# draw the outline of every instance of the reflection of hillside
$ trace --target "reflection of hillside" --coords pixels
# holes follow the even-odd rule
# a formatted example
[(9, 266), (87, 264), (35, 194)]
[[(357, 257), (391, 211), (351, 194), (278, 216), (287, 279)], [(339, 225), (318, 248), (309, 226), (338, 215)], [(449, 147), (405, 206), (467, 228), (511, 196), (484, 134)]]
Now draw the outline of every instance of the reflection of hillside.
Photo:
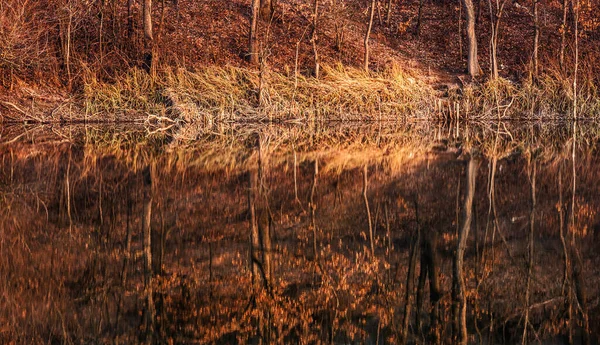
[[(330, 128), (314, 129), (312, 145), (308, 133), (292, 126), (260, 128), (260, 171), (257, 136), (242, 129), (227, 146), (228, 134), (175, 145), (173, 139), (140, 135), (137, 148), (132, 139), (115, 141), (122, 133), (88, 132), (86, 141), (75, 135), (73, 146), (64, 140), (30, 143), (33, 133), (3, 147), (0, 174), (0, 224), (2, 235), (0, 275), (7, 278), (2, 290), (0, 320), (11, 328), (0, 333), (2, 342), (48, 339), (61, 342), (95, 339), (104, 344), (115, 338), (127, 343), (138, 342), (137, 334), (149, 327), (141, 317), (146, 314), (142, 214), (150, 201), (153, 269), (154, 339), (181, 343), (267, 339), (274, 342), (322, 341), (351, 342), (383, 341), (393, 343), (401, 340), (410, 254), (419, 228), (423, 239), (437, 233), (436, 251), (439, 261), (439, 325), (434, 333), (428, 284), (423, 284), (423, 306), (416, 317), (419, 263), (415, 266), (408, 339), (451, 339), (452, 301), (452, 263), (463, 210), (468, 152), (480, 151), (471, 232), (466, 248), (465, 263), (468, 332), (473, 336), (517, 343), (521, 339), (525, 312), (529, 310), (530, 335), (544, 340), (568, 333), (568, 285), (563, 285), (563, 249), (560, 235), (558, 175), (562, 180), (563, 229), (582, 261), (571, 266), (583, 284), (572, 284), (574, 296), (584, 291), (589, 325), (598, 325), (600, 274), (595, 239), (599, 234), (597, 173), (600, 163), (591, 144), (596, 138), (584, 135), (576, 164), (575, 227), (569, 227), (572, 174), (568, 148), (568, 129), (555, 128), (556, 145), (550, 146), (550, 132), (540, 127), (510, 132), (515, 139), (533, 132), (532, 139), (503, 143), (494, 178), (496, 215), (489, 209), (490, 151), (486, 128), (473, 126), (468, 139), (452, 139), (451, 128), (436, 129), (417, 124), (394, 137), (393, 129), (348, 127), (338, 132)], [(272, 288), (253, 285), (253, 272), (249, 265), (250, 232), (248, 193), (250, 175), (254, 177), (256, 224), (269, 233), (273, 248), (266, 253), (258, 241), (259, 265), (269, 253), (272, 264)], [(536, 199), (529, 309), (525, 304), (528, 267), (532, 164), (536, 164)], [(363, 194), (363, 165), (368, 165), (368, 199), (373, 228), (374, 258), (370, 253), (370, 236)], [(575, 334), (581, 334), (583, 319), (579, 310), (570, 311)], [(312, 192), (316, 227), (312, 228), (310, 201)], [(409, 134), (422, 133), (418, 146)], [(314, 176), (314, 160), (319, 159), (319, 174)], [(143, 185), (149, 175), (152, 189)], [(254, 279), (261, 280), (258, 266)]]

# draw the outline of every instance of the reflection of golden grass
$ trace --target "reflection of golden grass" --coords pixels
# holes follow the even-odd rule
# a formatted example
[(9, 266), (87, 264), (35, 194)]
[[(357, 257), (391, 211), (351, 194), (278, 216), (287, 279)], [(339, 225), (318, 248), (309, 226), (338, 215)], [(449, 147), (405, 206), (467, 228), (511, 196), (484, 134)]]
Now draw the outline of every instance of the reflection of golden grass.
[[(12, 246), (4, 246), (0, 267), (17, 278), (0, 287), (8, 307), (0, 310), (0, 319), (9, 321), (10, 329), (0, 329), (0, 339), (55, 339), (58, 343), (96, 337), (98, 343), (110, 343), (114, 334), (99, 326), (115, 322), (116, 305), (124, 312), (119, 320), (122, 330), (115, 333), (126, 343), (136, 342), (139, 306), (143, 303), (140, 274), (130, 268), (128, 283), (122, 285), (120, 275), (123, 265), (128, 194), (135, 200), (131, 225), (134, 230), (133, 256), (139, 251), (140, 205), (139, 177), (130, 172), (155, 163), (157, 185), (154, 198), (156, 224), (170, 224), (169, 215), (181, 212), (186, 215), (173, 221), (179, 228), (170, 241), (189, 241), (189, 252), (181, 257), (169, 253), (167, 274), (156, 277), (156, 296), (166, 296), (164, 303), (168, 324), (189, 326), (192, 330), (187, 336), (217, 343), (230, 333), (252, 334), (252, 318), (257, 314), (241, 313), (248, 305), (251, 283), (243, 253), (239, 256), (236, 247), (220, 250), (219, 246), (230, 241), (245, 241), (246, 222), (239, 212), (245, 209), (245, 184), (234, 179), (237, 173), (256, 168), (260, 143), (264, 165), (273, 168), (272, 197), (290, 197), (291, 173), (278, 168), (290, 165), (294, 150), (303, 166), (317, 158), (323, 168), (319, 186), (330, 185), (333, 173), (369, 165), (383, 167), (385, 173), (401, 173), (419, 164), (419, 169), (382, 181), (374, 172), (370, 197), (374, 205), (397, 193), (392, 214), (392, 229), (399, 240), (410, 234), (409, 222), (413, 222), (413, 208), (410, 191), (419, 190), (453, 206), (453, 199), (440, 198), (432, 177), (453, 175), (440, 166), (437, 172), (425, 173), (425, 159), (436, 154), (431, 152), (433, 144), (440, 150), (461, 144), (463, 139), (440, 138), (428, 122), (361, 126), (342, 125), (331, 127), (316, 123), (310, 127), (274, 125), (186, 126), (166, 131), (85, 128), (81, 133), (64, 128), (55, 128), (60, 138), (67, 131), (72, 132), (72, 140), (84, 146), (72, 152), (70, 189), (85, 201), (77, 206), (77, 219), (70, 234), (64, 220), (64, 178), (71, 143), (45, 144), (32, 139), (35, 144), (0, 145), (0, 152), (15, 150), (16, 185), (31, 186), (33, 191), (0, 191), (0, 227)], [(273, 299), (262, 293), (254, 297), (282, 330), (309, 329), (321, 320), (317, 312), (334, 308), (340, 312), (339, 329), (358, 334), (365, 330), (344, 316), (360, 313), (378, 315), (383, 328), (398, 319), (404, 288), (380, 286), (373, 294), (373, 277), (388, 277), (395, 261), (404, 263), (406, 251), (395, 246), (397, 258), (371, 257), (363, 247), (366, 240), (344, 239), (340, 235), (353, 236), (363, 230), (356, 189), (359, 174), (348, 174), (344, 206), (332, 210), (327, 203), (329, 195), (320, 190), (319, 215), (321, 221), (340, 220), (335, 232), (323, 227), (319, 240), (325, 244), (321, 250), (323, 271), (328, 272), (320, 284), (301, 286), (298, 281), (313, 281), (312, 267), (306, 256), (293, 253), (283, 240), (280, 259), (284, 263)], [(569, 145), (569, 127), (531, 126), (521, 124), (501, 126), (496, 154), (503, 155), (532, 146), (548, 147), (548, 154)], [(470, 148), (488, 147), (495, 142), (496, 124), (482, 124), (469, 127)], [(594, 221), (593, 202), (587, 207), (578, 200), (578, 222), (583, 230)], [(35, 191), (46, 192), (42, 197), (59, 220), (48, 222), (44, 211), (32, 212), (37, 202)], [(298, 218), (288, 222), (301, 235), (288, 243), (309, 243), (310, 235)], [(200, 236), (213, 243), (215, 272), (225, 273), (207, 281), (209, 267), (207, 243)], [(209, 208), (218, 198), (201, 198), (211, 193), (220, 198), (231, 197), (232, 209)], [(426, 199), (422, 199), (421, 222), (442, 212), (453, 214), (453, 208), (428, 212)], [(520, 288), (518, 280), (504, 280), (497, 291), (511, 294)], [(580, 139), (592, 143), (597, 142), (599, 130), (582, 128)], [(442, 247), (452, 246), (456, 239), (451, 226), (441, 237)], [(283, 209), (286, 219), (298, 217), (295, 209)], [(383, 236), (383, 211), (380, 207), (379, 220), (379, 236)], [(296, 286), (293, 299), (283, 294), (285, 289)], [(445, 310), (450, 310), (448, 293), (441, 302)], [(405, 277), (407, 265), (401, 264), (397, 276)], [(171, 198), (183, 198), (186, 204), (173, 205)], [(443, 274), (441, 286), (449, 287), (448, 274)], [(195, 218), (200, 205), (207, 218)], [(98, 217), (98, 212), (105, 212), (104, 227)], [(404, 176), (405, 190), (396, 184)], [(33, 168), (41, 179), (26, 173)], [(214, 179), (206, 172), (219, 172)], [(496, 314), (509, 316), (512, 310)], [(230, 271), (220, 271), (226, 265)], [(308, 183), (304, 175), (304, 189)]]

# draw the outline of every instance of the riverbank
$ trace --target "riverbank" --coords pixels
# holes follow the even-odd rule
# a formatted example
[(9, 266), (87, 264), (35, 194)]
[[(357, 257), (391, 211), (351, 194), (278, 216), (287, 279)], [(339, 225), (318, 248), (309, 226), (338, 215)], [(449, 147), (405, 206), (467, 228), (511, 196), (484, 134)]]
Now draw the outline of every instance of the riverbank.
[[(194, 72), (180, 68), (166, 68), (151, 74), (136, 68), (116, 76), (112, 81), (101, 81), (91, 73), (83, 77), (81, 89), (70, 93), (41, 88), (34, 89), (25, 84), (19, 86), (16, 92), (5, 94), (0, 98), (1, 115), (0, 120), (5, 123), (26, 122), (52, 123), (103, 122), (110, 123), (156, 121), (196, 123), (205, 123), (241, 121), (267, 122), (304, 121), (364, 121), (417, 119), (430, 120), (469, 119), (474, 120), (505, 119), (571, 119), (573, 111), (573, 89), (570, 80), (558, 72), (541, 75), (533, 81), (529, 79), (519, 84), (503, 79), (467, 83), (457, 76), (441, 76), (424, 78), (415, 70), (407, 70), (395, 65), (378, 72), (365, 72), (359, 69), (337, 65), (324, 67), (321, 78), (317, 79), (291, 70), (280, 72), (265, 67), (257, 69), (228, 66), (211, 66)], [(580, 118), (595, 119), (600, 115), (600, 99), (597, 87), (592, 78), (581, 79), (578, 89), (578, 111)]]

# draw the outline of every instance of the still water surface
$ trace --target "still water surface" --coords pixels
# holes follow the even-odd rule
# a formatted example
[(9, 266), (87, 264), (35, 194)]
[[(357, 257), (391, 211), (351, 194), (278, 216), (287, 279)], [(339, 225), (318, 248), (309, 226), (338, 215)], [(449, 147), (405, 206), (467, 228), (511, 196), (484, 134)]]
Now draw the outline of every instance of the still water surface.
[(600, 198), (598, 142), (600, 127), (592, 123), (520, 123), (434, 124), (429, 123), (321, 124), (283, 125), (227, 124), (212, 127), (4, 127), (0, 134), (0, 343), (96, 344), (115, 343), (197, 344), (202, 343), (330, 343), (335, 344), (452, 343), (466, 338), (469, 343), (504, 344), (525, 343), (597, 343), (600, 330)]

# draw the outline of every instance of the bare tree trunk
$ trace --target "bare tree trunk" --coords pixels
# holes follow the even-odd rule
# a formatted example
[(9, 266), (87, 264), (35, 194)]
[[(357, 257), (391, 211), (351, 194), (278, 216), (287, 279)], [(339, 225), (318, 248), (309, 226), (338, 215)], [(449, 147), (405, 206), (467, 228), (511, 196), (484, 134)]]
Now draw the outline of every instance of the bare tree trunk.
[(462, 30), (463, 32), (462, 25), (462, 8), (461, 1), (463, 0), (457, 0), (459, 1), (458, 12), (459, 10), (458, 19), (458, 33), (459, 53), (459, 59), (462, 63), (463, 57), (463, 41)]
[(258, 65), (259, 61), (258, 42), (258, 23), (260, 8), (260, 0), (252, 0), (252, 12), (249, 35), (249, 62), (254, 65)]
[(152, 256), (151, 225), (152, 203), (152, 167), (147, 166), (142, 173), (143, 179), (143, 203), (142, 226), (143, 247), (144, 259), (144, 283), (146, 302), (145, 319), (144, 317), (145, 329), (145, 344), (153, 344), (155, 312), (155, 308), (153, 298), (153, 286)]
[(457, 313), (456, 317), (458, 322), (457, 327), (457, 344), (467, 345), (468, 339), (466, 320), (466, 311), (467, 307), (466, 302), (464, 269), (463, 270), (464, 260), (464, 253), (466, 249), (467, 241), (471, 226), (474, 194), (475, 194), (477, 169), (478, 161), (472, 156), (469, 161), (467, 173), (467, 180), (463, 212), (464, 212), (461, 228), (458, 237), (458, 241), (453, 268), (453, 283), (455, 291), (454, 296), (455, 300), (454, 302)]
[(392, 8), (393, 4), (393, 0), (388, 0), (387, 8), (386, 21), (386, 25), (388, 25), (389, 27), (391, 20)]
[(578, 103), (577, 99), (578, 95), (577, 86), (578, 88), (577, 80), (578, 76), (579, 60), (579, 0), (571, 0), (575, 3), (573, 4), (574, 12), (574, 51), (575, 49), (574, 56), (575, 61), (574, 64), (573, 89), (573, 119), (577, 121), (578, 113)]
[(318, 24), (318, 18), (319, 0), (315, 0), (314, 3), (313, 21), (311, 37), (311, 41), (313, 50), (314, 58), (314, 76), (318, 79), (320, 75), (320, 61), (317, 46), (317, 42), (318, 38), (317, 34)]
[(498, 79), (498, 61), (497, 56), (498, 38), (498, 34), (500, 25), (500, 21), (502, 17), (504, 8), (507, 0), (503, 0), (500, 4), (497, 0), (495, 6), (493, 5), (492, 0), (488, 0), (488, 4), (490, 15), (491, 20), (490, 21), (491, 32), (490, 47), (491, 52), (490, 57), (491, 71), (491, 75), (492, 79)]
[(260, 15), (262, 19), (267, 21), (271, 20), (272, 17), (274, 13), (275, 0), (260, 0)]
[(420, 37), (421, 28), (422, 20), (422, 14), (425, 0), (419, 0), (418, 14), (417, 18), (416, 31), (416, 36), (419, 37)]
[(533, 3), (534, 28), (533, 57), (532, 55), (533, 64), (533, 75), (537, 77), (539, 70), (539, 57), (538, 59), (539, 51), (539, 40), (540, 34), (539, 11), (539, 0), (534, 0)]
[(153, 35), (152, 12), (152, 0), (144, 0), (143, 7), (143, 22), (144, 34), (145, 38), (148, 43), (151, 43), (153, 39)]
[(475, 13), (474, 9), (473, 0), (462, 0), (463, 5), (465, 9), (466, 15), (467, 30), (468, 46), (468, 72), (471, 77), (476, 77), (480, 75), (481, 71), (478, 60), (478, 55), (477, 40), (475, 26)]
[(562, 23), (560, 31), (561, 32), (560, 51), (560, 66), (563, 71), (563, 73), (566, 69), (566, 67), (564, 63), (566, 44), (567, 17), (568, 11), (568, 0), (563, 0), (562, 5)]
[(127, 31), (129, 40), (133, 39), (134, 25), (134, 19), (133, 10), (134, 0), (128, 0), (127, 5)]
[(373, 22), (376, 3), (376, 0), (371, 0), (369, 20), (367, 30), (365, 34), (364, 43), (364, 68), (365, 72), (369, 72), (369, 39), (372, 28)]

